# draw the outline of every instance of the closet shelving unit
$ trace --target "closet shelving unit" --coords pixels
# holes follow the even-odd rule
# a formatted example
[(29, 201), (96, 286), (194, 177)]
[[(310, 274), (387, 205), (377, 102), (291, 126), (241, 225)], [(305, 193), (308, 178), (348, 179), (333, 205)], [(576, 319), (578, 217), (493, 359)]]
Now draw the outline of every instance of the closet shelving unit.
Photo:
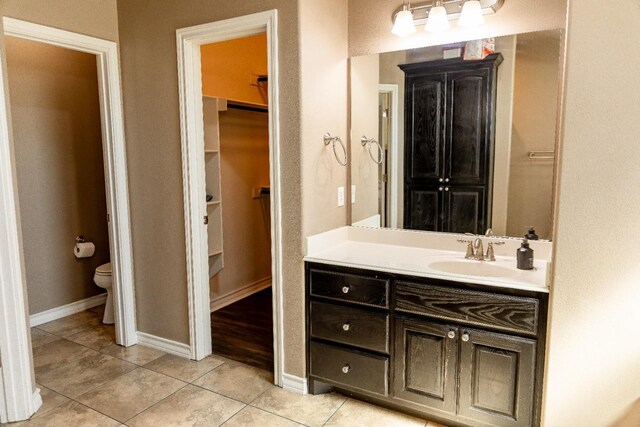
[(221, 186), (220, 138), (219, 125), (219, 112), (227, 110), (227, 103), (225, 99), (203, 96), (204, 142), (205, 177), (206, 193), (213, 196), (212, 200), (206, 203), (207, 219), (209, 278), (214, 277), (224, 267), (223, 248), (223, 240)]
[[(224, 265), (223, 248), (222, 205), (220, 142), (220, 126), (219, 113), (230, 108), (261, 112), (268, 112), (268, 105), (250, 103), (207, 96), (203, 96), (204, 142), (205, 173), (206, 191), (208, 195), (212, 195), (213, 199), (206, 203), (208, 221), (207, 225), (208, 241), (209, 276), (211, 278), (218, 274)], [(264, 187), (260, 189), (260, 197), (269, 194), (269, 188)]]

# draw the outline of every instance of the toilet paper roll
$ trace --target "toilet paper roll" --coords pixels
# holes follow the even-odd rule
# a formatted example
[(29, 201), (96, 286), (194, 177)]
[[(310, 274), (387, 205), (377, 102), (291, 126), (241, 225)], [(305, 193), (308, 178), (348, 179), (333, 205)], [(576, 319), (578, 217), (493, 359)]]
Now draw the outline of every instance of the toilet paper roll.
[(74, 249), (74, 255), (78, 258), (88, 258), (94, 255), (95, 251), (95, 245), (89, 241), (84, 243), (77, 243)]

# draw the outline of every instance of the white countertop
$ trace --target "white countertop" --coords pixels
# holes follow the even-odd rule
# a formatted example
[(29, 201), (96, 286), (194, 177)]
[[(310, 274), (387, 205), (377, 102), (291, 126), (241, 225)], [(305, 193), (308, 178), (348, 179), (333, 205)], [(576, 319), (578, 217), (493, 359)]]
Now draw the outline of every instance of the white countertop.
[[(480, 263), (480, 261), (464, 260), (466, 246), (457, 242), (458, 238), (470, 238), (467, 236), (442, 233), (420, 233), (401, 230), (369, 229), (361, 229), (357, 227), (343, 227), (338, 229), (307, 238), (307, 253), (305, 261), (386, 272), (432, 278), (458, 282), (473, 283), (495, 287), (516, 289), (539, 292), (548, 292), (548, 273), (551, 251), (550, 242), (530, 242), (535, 254), (542, 255), (534, 260), (534, 270), (519, 270), (515, 268), (516, 262), (515, 253), (520, 241), (511, 238), (502, 246), (496, 246), (496, 262), (482, 261), (485, 263), (511, 270), (508, 277), (478, 276), (440, 271), (430, 266), (439, 261), (450, 261), (464, 263)], [(483, 238), (485, 250), (488, 241), (500, 238)], [(477, 267), (474, 265), (460, 265), (464, 267)], [(506, 256), (510, 252), (515, 256)]]

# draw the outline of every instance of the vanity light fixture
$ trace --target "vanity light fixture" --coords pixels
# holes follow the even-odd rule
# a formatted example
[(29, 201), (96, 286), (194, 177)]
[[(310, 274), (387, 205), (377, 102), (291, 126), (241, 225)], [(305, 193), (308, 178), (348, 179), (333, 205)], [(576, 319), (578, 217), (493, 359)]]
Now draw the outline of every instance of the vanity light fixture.
[(401, 10), (395, 14), (394, 24), (392, 29), (392, 33), (401, 37), (407, 36), (416, 32), (416, 27), (415, 29), (413, 14), (410, 8), (410, 3), (404, 2)]
[(434, 6), (429, 10), (427, 22), (425, 25), (425, 31), (436, 32), (447, 30), (450, 26), (448, 18), (446, 9), (442, 5), (442, 0), (437, 0)]
[(481, 4), (479, 0), (467, 0), (464, 4), (462, 8), (460, 16), (458, 20), (458, 25), (465, 27), (477, 26), (483, 24), (485, 21), (483, 16)]
[(426, 31), (443, 31), (449, 28), (449, 21), (458, 20), (458, 25), (465, 27), (479, 25), (485, 21), (483, 15), (495, 13), (501, 8), (506, 0), (433, 0), (427, 3), (418, 3), (413, 5), (405, 0), (402, 6), (393, 13), (392, 18), (393, 24), (392, 33), (401, 37), (416, 33), (416, 26), (424, 25)]

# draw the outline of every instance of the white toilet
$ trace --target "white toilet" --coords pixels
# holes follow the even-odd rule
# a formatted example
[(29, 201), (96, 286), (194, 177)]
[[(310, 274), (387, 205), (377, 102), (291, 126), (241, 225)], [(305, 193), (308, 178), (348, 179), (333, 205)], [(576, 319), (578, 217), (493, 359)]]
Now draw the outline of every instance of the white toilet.
[(114, 311), (113, 307), (112, 284), (112, 268), (111, 263), (106, 263), (96, 268), (94, 277), (94, 281), (96, 285), (106, 290), (107, 292), (107, 299), (103, 319), (103, 324), (114, 324)]

